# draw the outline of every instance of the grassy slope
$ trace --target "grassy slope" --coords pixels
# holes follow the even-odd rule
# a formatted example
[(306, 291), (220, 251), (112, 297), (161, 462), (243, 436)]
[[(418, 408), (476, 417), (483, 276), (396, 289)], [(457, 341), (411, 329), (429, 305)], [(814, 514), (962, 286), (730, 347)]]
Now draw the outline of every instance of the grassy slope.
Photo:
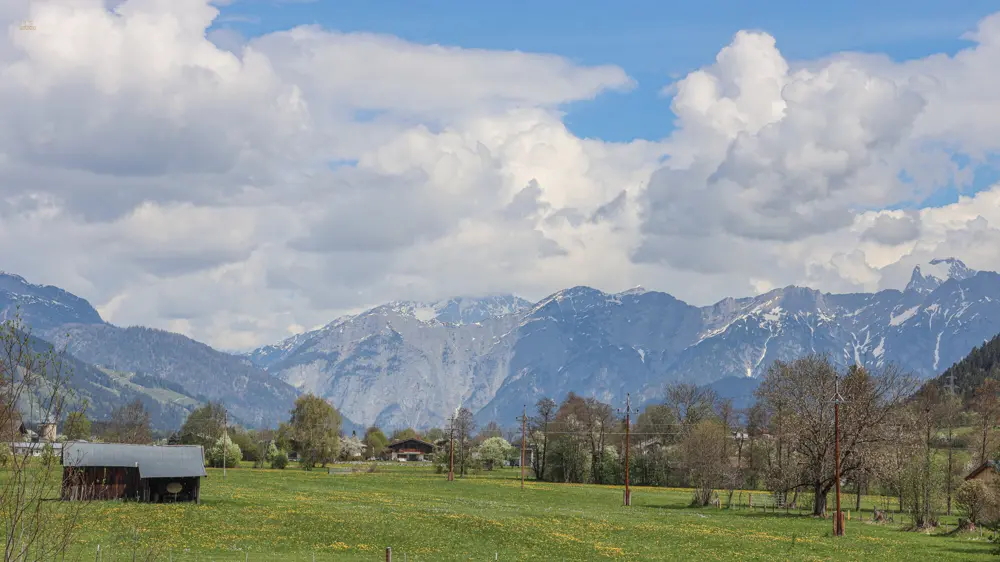
[(394, 559), (421, 560), (491, 560), (497, 551), (501, 560), (597, 560), (614, 558), (632, 560), (820, 560), (897, 559), (972, 560), (989, 558), (990, 546), (976, 535), (944, 536), (899, 531), (899, 525), (875, 525), (851, 520), (845, 539), (830, 538), (831, 521), (804, 517), (685, 507), (691, 495), (688, 490), (636, 489), (632, 508), (621, 507), (621, 488), (529, 483), (522, 493), (514, 471), (450, 482), (424, 468), (400, 467), (387, 472), (329, 475), (324, 472), (231, 470), (224, 481), (220, 470), (212, 470), (204, 484), (202, 506), (101, 503), (81, 536), (81, 551), (93, 555), (97, 544), (103, 544), (105, 561), (130, 556), (129, 544), (136, 542), (172, 555), (173, 560), (226, 560), (244, 560), (244, 551), (249, 551), (249, 560), (312, 560), (375, 560), (384, 560), (384, 547), (393, 546)]

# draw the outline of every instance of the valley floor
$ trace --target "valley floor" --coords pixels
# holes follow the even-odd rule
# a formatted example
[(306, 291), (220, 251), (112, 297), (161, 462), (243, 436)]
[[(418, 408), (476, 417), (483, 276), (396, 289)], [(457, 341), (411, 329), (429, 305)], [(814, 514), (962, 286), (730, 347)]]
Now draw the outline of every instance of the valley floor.
[[(847, 536), (836, 540), (830, 536), (831, 521), (802, 516), (711, 508), (689, 509), (690, 490), (638, 488), (633, 491), (633, 507), (621, 507), (622, 488), (528, 482), (522, 492), (516, 471), (499, 471), (449, 482), (426, 467), (392, 467), (373, 473), (328, 474), (324, 471), (234, 469), (223, 479), (222, 470), (212, 470), (203, 483), (203, 504), (159, 505), (109, 502), (97, 504), (79, 538), (78, 549), (84, 560), (142, 560), (201, 560), (273, 560), (278, 561), (385, 560), (385, 546), (392, 546), (394, 561), (487, 560), (769, 560), (973, 560), (990, 558), (991, 544), (977, 534), (926, 534), (903, 531), (900, 524), (871, 524), (855, 519), (847, 524)], [(101, 544), (102, 558), (94, 558)]]

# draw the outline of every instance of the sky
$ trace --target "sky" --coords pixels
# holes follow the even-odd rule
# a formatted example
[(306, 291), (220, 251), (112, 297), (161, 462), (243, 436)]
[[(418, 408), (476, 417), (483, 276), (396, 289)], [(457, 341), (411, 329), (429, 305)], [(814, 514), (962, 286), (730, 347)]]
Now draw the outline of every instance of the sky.
[(83, 296), (115, 325), (140, 324), (180, 332), (223, 349), (251, 349), (387, 301), (508, 293), (534, 299), (582, 284), (613, 292), (641, 285), (699, 305), (794, 284), (835, 292), (902, 288), (915, 264), (954, 255), (976, 269), (1000, 270), (1000, 75), (1000, 11), (993, 2), (767, 2), (619, 2), (450, 2), (356, 2), (269, 0), (10, 0), (0, 10), (0, 243), (5, 248), (0, 269)]

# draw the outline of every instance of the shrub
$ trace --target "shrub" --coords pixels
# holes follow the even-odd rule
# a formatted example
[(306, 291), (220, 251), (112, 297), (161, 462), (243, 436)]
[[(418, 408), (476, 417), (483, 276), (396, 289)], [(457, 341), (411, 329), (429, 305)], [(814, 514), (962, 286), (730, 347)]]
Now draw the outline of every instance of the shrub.
[(223, 435), (207, 453), (207, 458), (209, 465), (214, 468), (229, 467), (238, 467), (242, 457), (242, 452), (239, 446), (230, 439), (228, 435)]
[(270, 462), (272, 469), (285, 469), (288, 464), (288, 455), (283, 451), (279, 451), (273, 455)]
[(982, 480), (969, 480), (962, 483), (955, 495), (955, 502), (960, 511), (973, 523), (980, 524), (996, 520), (998, 513), (998, 496), (994, 488)]

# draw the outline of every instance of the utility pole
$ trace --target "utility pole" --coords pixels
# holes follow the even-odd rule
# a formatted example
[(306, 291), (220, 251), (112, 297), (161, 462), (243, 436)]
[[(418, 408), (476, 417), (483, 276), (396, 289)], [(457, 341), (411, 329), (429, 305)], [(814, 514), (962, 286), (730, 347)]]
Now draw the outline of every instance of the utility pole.
[(841, 477), (840, 472), (839, 419), (839, 405), (843, 402), (843, 398), (839, 392), (839, 378), (836, 382), (836, 392), (834, 400), (835, 426), (835, 477), (836, 499), (836, 510), (834, 524), (834, 536), (844, 536), (844, 526), (843, 515), (841, 511), (841, 490), (840, 483)]
[(448, 479), (450, 481), (454, 481), (454, 428), (455, 418), (454, 414), (449, 418), (449, 422), (450, 446), (449, 444), (450, 451), (450, 455)]
[[(630, 476), (630, 416), (632, 412), (630, 401), (630, 394), (626, 393), (626, 403), (624, 411), (625, 419), (625, 479), (624, 506), (631, 506)], [(623, 412), (619, 408), (619, 413)], [(638, 414), (638, 409), (634, 411)]]
[(224, 427), (222, 443), (223, 469), (223, 478), (226, 479), (226, 471), (228, 451), (227, 440), (228, 442), (228, 412), (223, 405), (224, 413)]
[(524, 490), (525, 468), (526, 436), (526, 423), (527, 419), (526, 412), (526, 404), (523, 408), (522, 415), (519, 419), (522, 423), (521, 455), (520, 461), (521, 481), (521, 489)]

